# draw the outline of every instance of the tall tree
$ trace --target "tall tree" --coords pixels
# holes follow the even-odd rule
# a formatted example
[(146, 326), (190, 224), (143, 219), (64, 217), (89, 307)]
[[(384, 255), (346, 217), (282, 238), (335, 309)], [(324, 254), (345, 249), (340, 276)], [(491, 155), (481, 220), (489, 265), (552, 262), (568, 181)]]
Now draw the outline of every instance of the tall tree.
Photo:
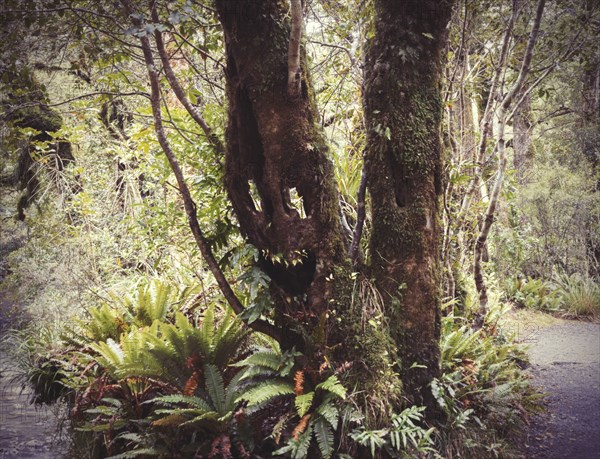
[(397, 344), (402, 367), (401, 374), (405, 393), (414, 402), (432, 405), (431, 392), (426, 386), (439, 372), (439, 336), (440, 274), (438, 241), (441, 235), (438, 212), (441, 187), (442, 150), (440, 134), (441, 114), (441, 82), (448, 23), (451, 13), (451, 1), (406, 1), (382, 0), (375, 2), (374, 35), (367, 45), (364, 100), (368, 139), (366, 161), (369, 191), (371, 196), (373, 219), (373, 235), (370, 244), (373, 271), (390, 312), (392, 337)]

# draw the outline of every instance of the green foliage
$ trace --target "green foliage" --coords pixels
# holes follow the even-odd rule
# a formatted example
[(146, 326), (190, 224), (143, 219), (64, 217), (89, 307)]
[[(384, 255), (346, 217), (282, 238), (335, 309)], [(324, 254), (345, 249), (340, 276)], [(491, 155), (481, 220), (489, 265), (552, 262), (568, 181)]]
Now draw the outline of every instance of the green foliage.
[(518, 305), (525, 308), (541, 311), (554, 312), (558, 311), (563, 303), (563, 300), (556, 290), (554, 290), (552, 284), (541, 279), (528, 277), (525, 279), (516, 279), (506, 281), (507, 286), (505, 290), (507, 297)]
[(392, 416), (391, 423), (389, 429), (369, 430), (362, 428), (356, 429), (348, 435), (361, 446), (368, 448), (372, 458), (376, 457), (376, 451), (385, 450), (390, 457), (400, 457), (404, 458), (419, 457), (434, 452), (432, 435), (436, 429), (423, 427), (425, 407), (412, 406)]
[(294, 376), (295, 386), (290, 386), (293, 394), (295, 393), (294, 404), (295, 412), (291, 420), (297, 422), (286, 445), (272, 453), (278, 455), (289, 454), (292, 458), (299, 459), (307, 458), (311, 447), (312, 439), (324, 459), (329, 459), (334, 451), (335, 432), (338, 428), (339, 412), (339, 402), (346, 398), (346, 390), (334, 374), (315, 385), (312, 391), (307, 390), (307, 382), (304, 378), (304, 371), (298, 370)]
[(553, 282), (556, 293), (561, 297), (563, 306), (567, 314), (572, 317), (577, 318), (581, 317), (594, 318), (600, 317), (600, 286), (595, 279), (577, 273), (570, 275), (556, 275)]
[(518, 436), (528, 417), (528, 412), (538, 409), (539, 394), (534, 391), (527, 376), (521, 372), (526, 362), (526, 355), (520, 347), (512, 342), (513, 338), (502, 333), (498, 321), (507, 311), (506, 307), (496, 303), (491, 306), (482, 329), (472, 330), (470, 321), (461, 326), (461, 318), (450, 315), (442, 319), (442, 337), (441, 341), (442, 363), (442, 376), (432, 382), (432, 392), (440, 407), (447, 414), (447, 420), (436, 435), (441, 450), (447, 449), (444, 454), (464, 454), (468, 457), (488, 457), (487, 444), (495, 444), (505, 455), (510, 456), (509, 443), (503, 440)]

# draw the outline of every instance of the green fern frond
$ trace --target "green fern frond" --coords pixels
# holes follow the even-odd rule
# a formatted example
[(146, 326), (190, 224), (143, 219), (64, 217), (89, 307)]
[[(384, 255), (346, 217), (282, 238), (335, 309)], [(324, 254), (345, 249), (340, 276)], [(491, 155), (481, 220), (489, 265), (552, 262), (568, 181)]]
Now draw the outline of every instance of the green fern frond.
[(278, 371), (282, 363), (281, 358), (281, 354), (271, 350), (259, 350), (240, 362), (236, 362), (231, 366), (240, 367), (248, 367), (248, 370), (257, 367), (264, 367), (275, 372)]
[(275, 398), (282, 396), (290, 395), (294, 394), (294, 388), (292, 384), (286, 381), (268, 381), (251, 388), (244, 392), (244, 394), (238, 398), (237, 403), (243, 400), (247, 401), (250, 407), (256, 406), (272, 400)]
[(295, 406), (299, 417), (303, 417), (309, 410), (312, 405), (313, 400), (314, 396), (314, 392), (310, 392), (306, 394), (295, 396)]
[(333, 444), (334, 446), (334, 433), (331, 427), (328, 423), (324, 418), (319, 418), (314, 422), (314, 426), (313, 428), (315, 436), (317, 440), (317, 444), (321, 453), (323, 459), (329, 459), (332, 455), (334, 451)]
[(211, 401), (217, 412), (222, 413), (226, 410), (225, 401), (225, 390), (223, 378), (219, 370), (215, 365), (208, 364), (203, 366), (205, 380), (206, 390), (209, 395)]
[(169, 405), (186, 404), (190, 406), (207, 412), (212, 411), (214, 407), (210, 405), (207, 401), (199, 397), (193, 396), (189, 396), (178, 394), (172, 395), (166, 395), (162, 396), (152, 399), (149, 403), (155, 403), (161, 405)]
[(339, 411), (337, 407), (331, 403), (321, 403), (315, 410), (315, 414), (316, 414), (323, 418), (335, 429), (337, 426), (339, 418)]
[(339, 381), (336, 375), (332, 375), (324, 381), (316, 386), (316, 389), (320, 389), (329, 392), (338, 396), (339, 398), (344, 399), (346, 398), (346, 390), (342, 384)]

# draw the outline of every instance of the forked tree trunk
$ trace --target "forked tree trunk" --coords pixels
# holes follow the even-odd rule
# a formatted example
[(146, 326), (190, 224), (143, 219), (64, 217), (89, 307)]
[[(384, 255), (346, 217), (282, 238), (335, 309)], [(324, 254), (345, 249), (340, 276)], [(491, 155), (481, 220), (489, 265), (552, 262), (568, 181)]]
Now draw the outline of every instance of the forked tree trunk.
[(441, 186), (442, 149), (440, 131), (442, 109), (440, 85), (443, 67), (443, 53), (447, 37), (446, 27), (451, 15), (451, 2), (430, 0), (375, 0), (374, 37), (367, 43), (364, 96), (367, 137), (366, 163), (372, 206), (373, 227), (370, 248), (374, 276), (385, 299), (393, 338), (397, 344), (402, 367), (400, 371), (404, 387), (404, 394), (411, 402), (435, 405), (428, 384), (439, 372), (439, 329), (440, 283), (439, 248), (440, 228), (438, 211)]
[[(290, 37), (290, 25), (286, 17), (287, 10), (278, 1), (242, 2), (235, 0), (219, 0), (217, 6), (225, 34), (227, 53), (227, 86), (229, 105), (229, 121), (226, 137), (226, 186), (240, 223), (241, 232), (263, 253), (262, 268), (271, 276), (282, 314), (280, 320), (291, 317), (302, 322), (306, 316), (316, 319), (327, 311), (332, 285), (326, 278), (332, 275), (335, 266), (345, 261), (345, 247), (338, 215), (338, 194), (335, 186), (332, 163), (321, 131), (316, 123), (317, 117), (305, 59), (302, 55), (300, 71), (301, 85), (300, 95), (288, 95), (288, 45)], [(278, 255), (283, 262), (275, 261)]]
[[(227, 56), (227, 88), (229, 104), (229, 117), (226, 135), (225, 172), (226, 186), (244, 236), (264, 254), (258, 265), (271, 277), (271, 292), (275, 307), (276, 325), (283, 329), (281, 346), (288, 348), (294, 346), (305, 353), (307, 365), (318, 367), (326, 361), (339, 363), (354, 362), (354, 384), (361, 378), (360, 389), (374, 394), (377, 384), (389, 385), (393, 348), (386, 333), (373, 333), (362, 325), (367, 322), (361, 301), (353, 295), (354, 281), (344, 233), (339, 218), (339, 199), (328, 149), (320, 127), (305, 52), (297, 49), (298, 23), (291, 27), (286, 4), (280, 1), (242, 2), (235, 0), (218, 0), (216, 4), (225, 35)], [(298, 82), (299, 93), (293, 89)]]

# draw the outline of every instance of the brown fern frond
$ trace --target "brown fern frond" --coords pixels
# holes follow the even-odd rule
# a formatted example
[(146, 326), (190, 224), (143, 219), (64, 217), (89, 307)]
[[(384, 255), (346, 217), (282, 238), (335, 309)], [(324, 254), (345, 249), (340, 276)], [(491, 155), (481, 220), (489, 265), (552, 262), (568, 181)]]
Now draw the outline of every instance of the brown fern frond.
[(221, 434), (213, 440), (211, 446), (211, 450), (208, 457), (210, 459), (215, 459), (220, 457), (222, 459), (233, 459), (233, 456), (231, 452), (231, 444), (229, 435), (225, 434)]
[(199, 384), (200, 378), (201, 380), (201, 375), (199, 371), (194, 371), (192, 375), (190, 377), (186, 382), (183, 389), (183, 395), (190, 396), (194, 394)]
[(292, 436), (294, 440), (298, 440), (300, 435), (305, 431), (308, 425), (311, 415), (312, 414), (307, 414), (303, 416), (298, 424), (294, 429), (292, 433)]
[(299, 370), (295, 372), (294, 379), (295, 385), (294, 390), (296, 395), (302, 395), (304, 392), (304, 371), (300, 370)]

